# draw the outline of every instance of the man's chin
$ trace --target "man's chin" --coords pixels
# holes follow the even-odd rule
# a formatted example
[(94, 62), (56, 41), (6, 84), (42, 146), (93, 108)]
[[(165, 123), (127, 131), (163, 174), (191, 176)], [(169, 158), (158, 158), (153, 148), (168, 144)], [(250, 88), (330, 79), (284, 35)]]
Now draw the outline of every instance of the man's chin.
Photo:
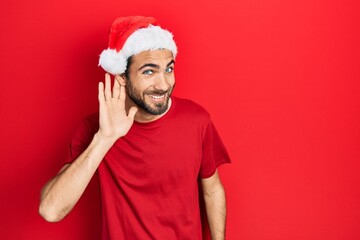
[(168, 99), (166, 102), (162, 103), (157, 103), (152, 105), (152, 106), (149, 104), (147, 104), (145, 111), (153, 115), (160, 115), (165, 113), (168, 109)]
[(168, 110), (168, 106), (166, 106), (168, 105), (164, 106), (158, 107), (160, 106), (153, 108), (154, 107), (150, 108), (145, 109), (147, 112), (153, 115), (160, 115), (164, 113)]

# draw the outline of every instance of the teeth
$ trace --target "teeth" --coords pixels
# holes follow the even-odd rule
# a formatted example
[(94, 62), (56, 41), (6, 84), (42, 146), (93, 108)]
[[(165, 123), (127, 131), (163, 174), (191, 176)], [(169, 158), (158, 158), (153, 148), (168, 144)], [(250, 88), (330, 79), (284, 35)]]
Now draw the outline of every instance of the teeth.
[(151, 95), (150, 96), (151, 98), (156, 99), (160, 99), (164, 97), (164, 95), (159, 96)]

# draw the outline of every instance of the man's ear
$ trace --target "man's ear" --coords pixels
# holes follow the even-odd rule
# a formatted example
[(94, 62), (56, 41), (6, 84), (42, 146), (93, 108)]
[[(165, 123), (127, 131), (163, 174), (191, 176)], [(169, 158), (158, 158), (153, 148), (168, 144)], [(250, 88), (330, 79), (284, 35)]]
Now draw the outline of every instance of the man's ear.
[(117, 75), (115, 76), (116, 80), (120, 83), (121, 86), (125, 86), (126, 84), (126, 78), (125, 74), (120, 74), (122, 75)]

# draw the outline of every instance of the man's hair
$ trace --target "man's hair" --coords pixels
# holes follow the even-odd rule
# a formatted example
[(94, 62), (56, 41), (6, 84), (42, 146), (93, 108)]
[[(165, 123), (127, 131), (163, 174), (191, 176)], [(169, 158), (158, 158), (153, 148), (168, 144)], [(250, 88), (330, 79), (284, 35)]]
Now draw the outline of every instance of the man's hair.
[(129, 69), (132, 63), (132, 60), (133, 56), (131, 56), (127, 59), (127, 63), (125, 72), (124, 72), (126, 79), (129, 79)]

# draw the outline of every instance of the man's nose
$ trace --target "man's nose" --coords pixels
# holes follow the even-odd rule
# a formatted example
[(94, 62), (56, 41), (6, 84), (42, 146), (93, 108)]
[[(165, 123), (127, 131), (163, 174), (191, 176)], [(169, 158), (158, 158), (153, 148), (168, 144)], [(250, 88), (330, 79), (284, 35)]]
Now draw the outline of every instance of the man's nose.
[(169, 81), (168, 80), (166, 76), (165, 77), (165, 73), (161, 73), (157, 76), (156, 81), (155, 86), (154, 86), (156, 89), (165, 91), (169, 89), (170, 87)]

